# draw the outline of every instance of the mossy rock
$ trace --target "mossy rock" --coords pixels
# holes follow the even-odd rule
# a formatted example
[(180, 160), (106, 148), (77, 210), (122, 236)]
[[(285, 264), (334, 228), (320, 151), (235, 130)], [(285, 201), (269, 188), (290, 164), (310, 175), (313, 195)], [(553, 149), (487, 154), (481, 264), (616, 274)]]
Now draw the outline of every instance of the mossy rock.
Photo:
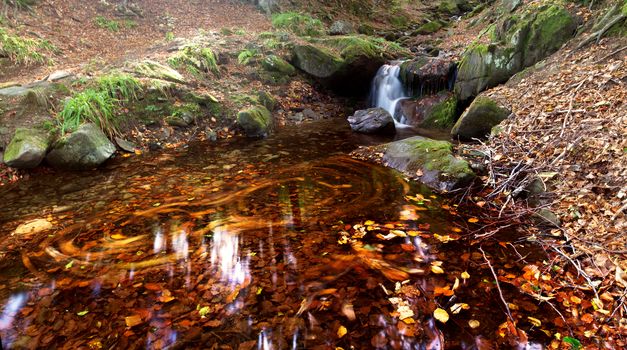
[(451, 127), (455, 121), (457, 106), (457, 100), (454, 94), (441, 94), (444, 98), (434, 105), (427, 114), (420, 126), (424, 128), (430, 128), (443, 129)]
[(337, 55), (326, 49), (311, 45), (296, 45), (293, 50), (293, 62), (295, 66), (316, 78), (329, 78), (341, 71), (344, 66), (344, 61)]
[(508, 110), (500, 106), (492, 99), (486, 96), (478, 96), (472, 103), (455, 124), (451, 132), (451, 136), (455, 139), (459, 139), (468, 141), (474, 139), (485, 139), (490, 133), (493, 127), (497, 125), (507, 118), (512, 113)]
[(36, 129), (18, 128), (15, 133), (11, 141), (7, 147), (4, 154), (4, 163), (13, 168), (26, 169), (31, 169), (37, 167), (43, 160), (50, 145), (50, 138), (47, 132)]
[(467, 161), (454, 156), (452, 152), (452, 143), (445, 141), (439, 141), (419, 136), (413, 137), (383, 145), (384, 153), (383, 160), (384, 164), (401, 172), (410, 177), (418, 180), (431, 188), (439, 191), (446, 192), (460, 188), (470, 183), (475, 176)]
[(415, 32), (417, 34), (429, 34), (434, 33), (441, 29), (444, 26), (438, 21), (430, 21), (420, 26)]
[(255, 138), (266, 137), (271, 131), (274, 121), (271, 113), (265, 106), (255, 106), (248, 109), (241, 111), (237, 114), (237, 121), (240, 126), (248, 137)]
[(61, 138), (55, 142), (52, 149), (46, 157), (46, 161), (54, 167), (63, 169), (80, 170), (86, 170), (94, 168), (103, 163), (113, 155), (116, 150), (115, 146), (107, 137), (97, 125), (89, 123), (80, 126), (77, 130), (70, 134)]
[(274, 111), (276, 109), (278, 102), (276, 98), (269, 93), (264, 91), (260, 91), (257, 95), (257, 98), (260, 104), (270, 111)]
[(293, 75), (296, 73), (296, 69), (287, 61), (275, 55), (269, 55), (263, 59), (262, 64), (263, 68), (267, 70), (267, 71), (281, 73), (287, 75)]
[(162, 64), (158, 62), (149, 60), (147, 60), (137, 63), (134, 67), (134, 72), (138, 75), (143, 77), (167, 81), (177, 83), (184, 84), (188, 83), (186, 79), (176, 70)]

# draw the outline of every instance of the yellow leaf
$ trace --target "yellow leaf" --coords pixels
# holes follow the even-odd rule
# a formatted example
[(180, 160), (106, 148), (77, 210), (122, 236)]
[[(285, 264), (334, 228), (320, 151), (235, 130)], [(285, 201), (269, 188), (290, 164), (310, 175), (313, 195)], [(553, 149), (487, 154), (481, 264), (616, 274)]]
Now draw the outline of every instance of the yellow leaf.
[(536, 327), (540, 327), (541, 326), (541, 322), (540, 320), (533, 317), (527, 316), (529, 317), (527, 317), (530, 322)]
[(400, 230), (391, 230), (390, 233), (395, 235), (399, 237), (407, 237), (407, 235), (404, 231)]
[(457, 314), (461, 312), (462, 310), (470, 308), (468, 304), (464, 303), (458, 303), (453, 305), (450, 307), (450, 311), (454, 314)]
[(452, 288), (453, 291), (457, 289), (458, 288), (460, 283), (458, 278), (456, 276), (454, 284)]
[(368, 220), (364, 222), (365, 227), (366, 226), (370, 226), (375, 224), (375, 222), (371, 220)]
[(127, 238), (126, 236), (118, 233), (111, 235), (111, 238), (115, 240), (121, 240)]
[(473, 329), (478, 328), (480, 326), (480, 322), (477, 320), (472, 320), (472, 319), (468, 321), (468, 325)]
[(434, 312), (433, 314), (436, 320), (441, 321), (439, 322), (445, 323), (449, 320), (449, 316), (447, 312), (444, 310), (440, 308), (437, 308)]
[(431, 271), (436, 274), (443, 274), (444, 272), (444, 271), (441, 267), (433, 265), (431, 267)]
[(463, 273), (462, 271), (461, 278), (465, 280), (470, 278), (470, 276), (468, 272), (464, 271)]
[(479, 222), (479, 219), (475, 218), (470, 218), (469, 220), (468, 218), (468, 222), (472, 223), (476, 223)]
[(347, 328), (343, 326), (340, 326), (338, 329), (337, 334), (339, 338), (341, 338), (345, 335), (347, 334)]

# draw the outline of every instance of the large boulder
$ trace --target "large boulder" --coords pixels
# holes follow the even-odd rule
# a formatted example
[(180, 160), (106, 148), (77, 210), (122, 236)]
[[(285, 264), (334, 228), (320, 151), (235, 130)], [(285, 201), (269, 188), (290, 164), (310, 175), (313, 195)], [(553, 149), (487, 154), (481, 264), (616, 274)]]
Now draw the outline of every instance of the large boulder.
[(455, 121), (457, 104), (456, 96), (449, 92), (444, 91), (434, 95), (426, 96), (416, 99), (408, 99), (402, 101), (397, 105), (404, 119), (401, 121), (405, 124), (415, 126), (426, 129), (443, 129), (451, 127)]
[(452, 90), (455, 82), (455, 76), (457, 68), (456, 63), (447, 58), (440, 58), (420, 56), (410, 60), (403, 62), (400, 67), (400, 78), (409, 91), (409, 94), (414, 97), (437, 93), (444, 90)]
[(46, 161), (51, 165), (57, 168), (75, 170), (86, 170), (94, 168), (108, 160), (116, 151), (115, 146), (100, 129), (94, 124), (89, 123), (82, 125), (75, 131), (68, 135), (63, 137), (55, 142), (52, 149), (46, 157)]
[(393, 117), (384, 108), (372, 108), (365, 110), (357, 110), (354, 115), (349, 117), (348, 120), (352, 130), (356, 132), (371, 134), (376, 133), (389, 134), (395, 132), (395, 125)]
[(271, 131), (273, 124), (273, 120), (271, 112), (265, 106), (255, 106), (248, 109), (240, 111), (237, 116), (237, 122), (244, 131), (246, 136), (254, 138), (266, 137)]
[(486, 138), (490, 133), (493, 127), (497, 125), (508, 117), (511, 113), (509, 110), (498, 105), (496, 101), (486, 96), (478, 96), (462, 115), (455, 124), (451, 131), (451, 135), (454, 139), (469, 140), (476, 138), (481, 139)]
[(391, 43), (383, 42), (367, 36), (359, 35), (339, 36), (309, 39), (311, 43), (295, 45), (293, 49), (292, 63), (298, 68), (341, 95), (364, 95), (369, 91), (370, 83), (378, 70), (387, 60), (407, 55), (407, 51)]
[(275, 55), (266, 56), (262, 62), (262, 66), (267, 70), (273, 72), (281, 73), (287, 75), (292, 75), (296, 73), (296, 69), (289, 63), (283, 59)]
[(383, 160), (384, 164), (401, 172), (409, 177), (417, 180), (438, 191), (447, 192), (469, 184), (475, 176), (467, 161), (454, 156), (452, 152), (452, 143), (445, 141), (439, 141), (419, 136), (390, 143), (383, 146), (384, 151)]
[(576, 28), (575, 20), (565, 8), (555, 4), (536, 7), (529, 7), (522, 14), (514, 13), (507, 16), (497, 24), (492, 34), (493, 40), (490, 44), (474, 43), (465, 51), (460, 62), (455, 91), (461, 101), (466, 101), (477, 95), (482, 91), (506, 81), (516, 73), (540, 61), (556, 51), (567, 41), (571, 38)]
[(35, 129), (18, 128), (15, 133), (4, 154), (4, 163), (13, 168), (26, 169), (36, 168), (43, 160), (50, 145), (50, 139), (48, 133), (41, 130)]

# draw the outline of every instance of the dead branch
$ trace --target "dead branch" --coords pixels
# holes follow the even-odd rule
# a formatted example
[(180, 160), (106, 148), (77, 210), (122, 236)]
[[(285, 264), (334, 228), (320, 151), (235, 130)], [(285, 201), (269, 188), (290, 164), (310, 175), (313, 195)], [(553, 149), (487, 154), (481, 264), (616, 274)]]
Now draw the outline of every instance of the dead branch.
[(479, 250), (482, 254), (491, 271), (495, 281), (499, 294), (500, 298), (504, 305), (507, 312), (507, 315), (512, 324), (515, 324), (515, 320), (514, 320), (512, 315), (508, 304), (506, 301), (501, 289), (497, 274), (496, 273), (492, 265), (486, 255), (484, 250), (480, 247), (479, 246)]
[(627, 46), (624, 46), (604, 56), (595, 62), (595, 64), (598, 64), (603, 62), (608, 58), (612, 56), (625, 50), (627, 50)]

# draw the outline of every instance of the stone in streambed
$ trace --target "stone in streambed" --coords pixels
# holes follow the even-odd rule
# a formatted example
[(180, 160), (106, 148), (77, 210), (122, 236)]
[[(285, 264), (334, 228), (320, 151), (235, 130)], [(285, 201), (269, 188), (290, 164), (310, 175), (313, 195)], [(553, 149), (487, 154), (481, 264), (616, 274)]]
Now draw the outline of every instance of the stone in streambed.
[(264, 106), (256, 106), (245, 110), (240, 111), (237, 116), (237, 122), (244, 131), (246, 136), (254, 138), (265, 137), (270, 133), (273, 123), (272, 113)]
[(453, 125), (456, 115), (457, 101), (454, 95), (449, 92), (443, 91), (435, 95), (430, 95), (415, 99), (409, 99), (401, 101), (399, 105), (405, 119), (404, 124), (415, 126), (425, 129), (443, 129), (451, 127)]
[(445, 141), (439, 141), (419, 136), (406, 139), (386, 144), (381, 147), (384, 154), (382, 161), (385, 165), (401, 172), (409, 177), (413, 178), (438, 191), (446, 192), (463, 187), (471, 182), (475, 176), (467, 161), (454, 156), (452, 152), (452, 143)]
[(352, 130), (356, 132), (370, 134), (378, 133), (385, 134), (390, 134), (395, 132), (395, 125), (393, 117), (384, 108), (372, 108), (365, 110), (357, 110), (354, 115), (349, 117), (348, 120)]
[(13, 168), (26, 169), (36, 168), (44, 159), (50, 144), (49, 135), (44, 131), (33, 129), (18, 128), (15, 133), (4, 154), (4, 163)]
[(80, 126), (77, 130), (54, 143), (53, 148), (47, 156), (46, 161), (54, 167), (63, 169), (80, 170), (85, 170), (93, 168), (103, 163), (115, 153), (116, 149), (114, 144), (110, 142), (106, 135), (94, 124), (88, 123)]
[(478, 96), (472, 103), (455, 124), (451, 132), (451, 136), (455, 139), (459, 139), (468, 141), (474, 139), (484, 139), (489, 135), (493, 127), (497, 125), (508, 117), (511, 113), (509, 110), (498, 105), (496, 101), (486, 96)]

